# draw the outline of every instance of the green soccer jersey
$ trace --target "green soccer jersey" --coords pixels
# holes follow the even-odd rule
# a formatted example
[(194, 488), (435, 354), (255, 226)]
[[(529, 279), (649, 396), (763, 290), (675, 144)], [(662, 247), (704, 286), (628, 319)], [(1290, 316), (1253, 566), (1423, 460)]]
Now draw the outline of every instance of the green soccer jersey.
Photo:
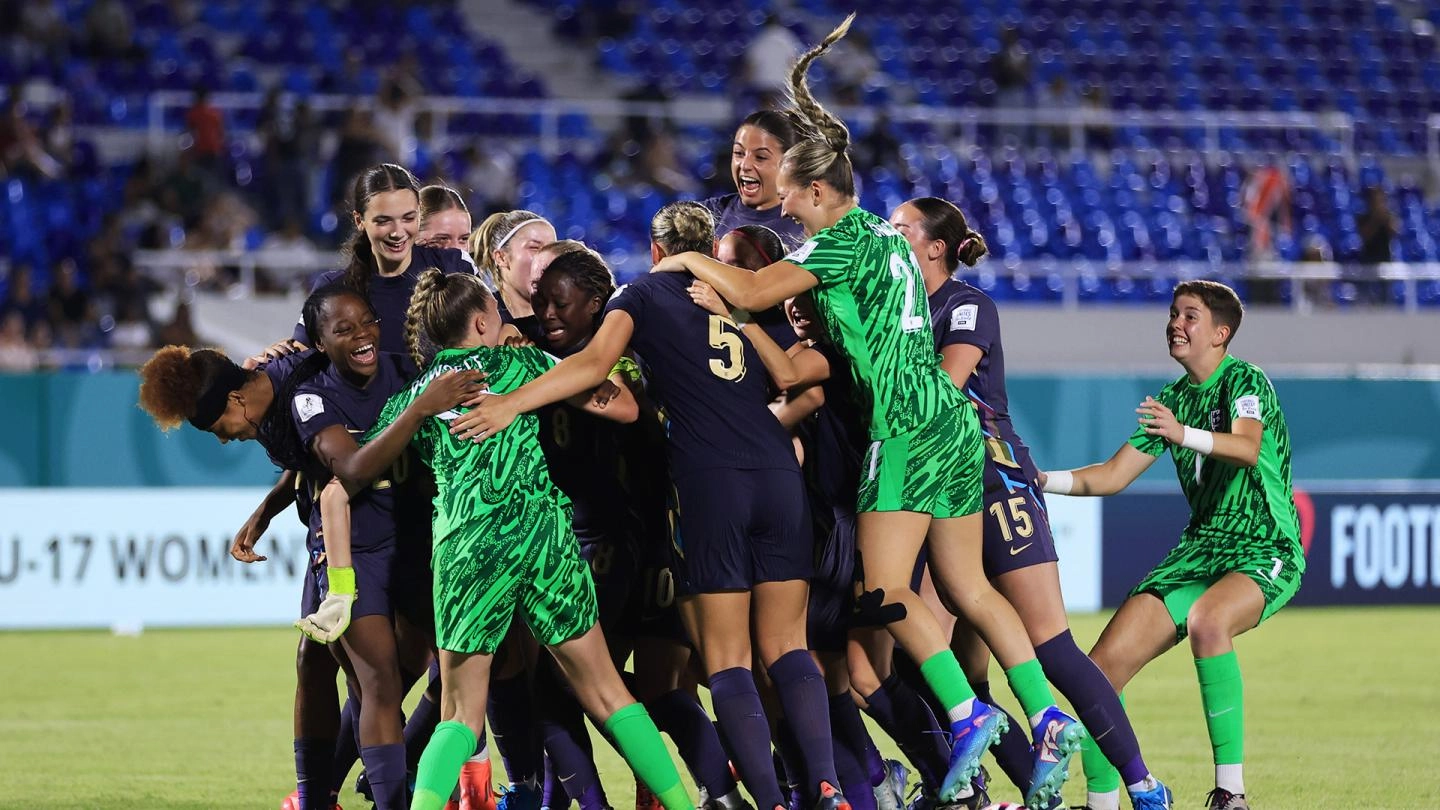
[[(482, 442), (455, 439), (449, 432), (448, 423), (463, 411), (454, 409), (422, 423), (412, 442), (432, 469), (437, 487), (433, 534), (436, 545), (479, 524), (504, 527), (514, 522), (505, 519), (512, 511), (517, 518), (524, 510), (520, 501), (537, 498), (559, 501), (568, 509), (569, 500), (552, 482), (538, 438), (538, 419), (534, 413), (521, 414), (513, 426)], [(449, 371), (478, 370), (487, 373), (486, 383), (491, 393), (508, 393), (544, 373), (556, 361), (538, 348), (479, 347), (442, 350), (413, 384), (391, 397), (373, 428), (366, 436), (367, 442), (396, 419), (433, 379)]]
[(1129, 439), (1131, 446), (1157, 457), (1168, 448), (1173, 458), (1180, 484), (1193, 513), (1186, 534), (1206, 533), (1263, 540), (1287, 539), (1298, 542), (1300, 535), (1291, 479), (1291, 455), (1288, 429), (1271, 382), (1259, 367), (1227, 355), (1213, 374), (1198, 386), (1185, 375), (1164, 387), (1156, 398), (1172, 410), (1181, 425), (1217, 432), (1229, 432), (1233, 419), (1252, 418), (1264, 424), (1257, 465), (1246, 469), (1211, 458), (1145, 433), (1142, 425)]
[(870, 419), (870, 437), (877, 441), (908, 433), (933, 420), (942, 410), (959, 407), (961, 400), (957, 389), (940, 367), (933, 339), (924, 282), (912, 249), (903, 236), (886, 221), (856, 206), (832, 226), (817, 233), (785, 259), (815, 275), (819, 282), (812, 294), (831, 341), (848, 357), (857, 389)]

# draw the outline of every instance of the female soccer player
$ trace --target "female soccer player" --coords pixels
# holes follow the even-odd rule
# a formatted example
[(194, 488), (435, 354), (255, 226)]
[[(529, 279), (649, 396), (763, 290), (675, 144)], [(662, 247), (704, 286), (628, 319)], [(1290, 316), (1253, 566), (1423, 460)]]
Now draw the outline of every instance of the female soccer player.
[[(318, 479), (324, 474), (300, 440), (287, 404), (293, 400), (298, 385), (319, 367), (312, 365), (301, 374), (296, 368), (314, 355), (310, 351), (278, 360), (258, 370), (244, 370), (217, 351), (170, 346), (160, 349), (141, 369), (140, 405), (167, 431), (185, 420), (200, 430), (214, 434), (221, 442), (258, 440), (276, 466)], [(295, 705), (295, 750), (298, 788), (295, 803), (302, 810), (327, 809), (334, 805), (333, 765), (340, 726), (339, 704), (334, 700), (337, 663), (326, 646), (302, 638), (297, 653), (297, 685)], [(478, 374), (448, 375), (430, 388), (434, 392), (414, 407), (443, 410), (473, 394)], [(320, 543), (313, 524), (307, 543), (313, 556), (302, 596), (301, 616), (313, 613), (319, 606), (326, 579)], [(298, 505), (303, 516), (312, 508), (306, 486)]]
[[(767, 409), (769, 395), (764, 377), (751, 371), (761, 362), (732, 320), (700, 310), (690, 300), (685, 276), (647, 275), (626, 286), (609, 302), (605, 319), (588, 346), (534, 382), (504, 397), (489, 397), (452, 428), (461, 436), (490, 436), (510, 425), (518, 415), (585, 390), (602, 381), (630, 345), (650, 369), (651, 392), (669, 419), (668, 459), (672, 478), (674, 571), (683, 617), (708, 671), (715, 712), (743, 782), (760, 807), (770, 810), (784, 804), (771, 765), (769, 728), (751, 670), (752, 648), (750, 623), (734, 621), (736, 616), (752, 616), (757, 653), (766, 666), (807, 757), (805, 783), (810, 800), (827, 809), (849, 806), (837, 788), (823, 680), (805, 649), (805, 608), (812, 563), (803, 485), (788, 434)], [(699, 203), (679, 202), (663, 207), (652, 223), (652, 255), (658, 260), (671, 249), (709, 250), (713, 244), (713, 219)], [(583, 253), (557, 257), (550, 269), (566, 262), (590, 260)]]
[[(493, 297), (479, 278), (426, 271), (419, 280), (406, 327), (417, 364), (421, 364), (421, 335), (442, 349), (418, 380), (388, 402), (366, 445), (338, 470), (350, 491), (374, 478), (413, 441), (436, 473), (438, 491), (434, 527), (435, 610), (442, 664), (444, 716), (421, 760), (413, 809), (439, 810), (454, 788), (461, 766), (472, 754), (484, 722), (491, 659), (517, 610), (555, 655), (585, 709), (602, 725), (640, 776), (670, 810), (693, 807), (655, 727), (621, 682), (596, 622), (595, 590), (569, 526), (569, 504), (547, 475), (533, 417), (497, 442), (477, 444), (452, 437), (444, 427), (454, 411), (439, 419), (425, 418), (409, 407), (441, 373), (460, 369), (484, 369), (491, 390), (505, 392), (542, 373), (553, 361), (537, 348), (498, 348), (502, 327)], [(634, 419), (634, 410), (609, 416)]]
[(538, 325), (531, 302), (536, 276), (533, 265), (536, 254), (542, 247), (556, 240), (556, 229), (544, 217), (526, 210), (491, 213), (469, 237), (469, 250), (482, 274), (497, 292), (502, 322), (514, 324), (522, 335), (534, 342), (540, 338)]
[(755, 225), (767, 227), (782, 237), (787, 250), (797, 246), (805, 237), (798, 223), (782, 215), (777, 184), (780, 161), (784, 154), (796, 141), (795, 122), (789, 113), (764, 109), (747, 116), (736, 131), (732, 147), (731, 174), (737, 192), (708, 199), (702, 203), (710, 210), (716, 221), (716, 235), (720, 237), (743, 225)]
[[(1175, 288), (1165, 335), (1170, 353), (1186, 373), (1137, 407), (1139, 427), (1108, 461), (1079, 469), (1039, 474), (1046, 493), (1098, 496), (1120, 493), (1168, 449), (1193, 515), (1178, 544), (1134, 589), (1107, 625), (1090, 655), (1118, 691), (1146, 664), (1189, 636), (1214, 756), (1216, 785), (1207, 798), (1210, 810), (1247, 810), (1243, 777), (1243, 692), (1233, 639), (1267, 619), (1287, 603), (1299, 587), (1305, 564), (1292, 488), (1288, 429), (1272, 384), (1259, 368), (1229, 354), (1228, 347), (1241, 323), (1244, 308), (1233, 289), (1214, 281), (1187, 281)], [(1116, 776), (1109, 764), (1087, 751), (1084, 760), (1091, 806), (1115, 808)]]
[(459, 193), (445, 185), (433, 184), (420, 189), (417, 245), (440, 249), (466, 250), (471, 228), (471, 217), (468, 208)]
[(849, 359), (869, 412), (871, 444), (859, 489), (857, 530), (866, 593), (859, 604), (867, 620), (883, 624), (919, 662), (926, 680), (948, 710), (954, 739), (951, 761), (939, 798), (949, 802), (978, 773), (980, 756), (1004, 729), (1004, 715), (975, 698), (931, 611), (908, 587), (919, 551), (927, 541), (932, 574), (982, 634), (1003, 665), (1030, 720), (1037, 741), (1035, 777), (1026, 799), (1038, 805), (1048, 802), (1065, 778), (1068, 760), (1084, 735), (1079, 723), (1058, 709), (1018, 616), (986, 580), (980, 564), (983, 531), (979, 517), (983, 452), (977, 421), (935, 360), (927, 309), (919, 293), (923, 283), (908, 245), (889, 223), (857, 207), (847, 128), (813, 99), (806, 82), (807, 67), (847, 31), (853, 15), (795, 64), (790, 80), (796, 112), (809, 134), (784, 155), (779, 178), (783, 213), (801, 222), (811, 238), (790, 256), (755, 273), (724, 265), (699, 253), (679, 254), (658, 262), (655, 272), (691, 272), (734, 305), (747, 310), (769, 307), (811, 289), (828, 333)]
[[(937, 352), (941, 354), (941, 366), (979, 416), (986, 449), (984, 473), (984, 569), (998, 591), (1016, 608), (1049, 680), (1067, 697), (1110, 761), (1120, 768), (1136, 808), (1164, 808), (1170, 803), (1169, 791), (1153, 779), (1144, 763), (1134, 731), (1114, 691), (1099, 668), (1077, 647), (1069, 629), (1061, 594), (1056, 551), (1034, 461), (1010, 420), (999, 319), (994, 302), (980, 290), (952, 277), (962, 263), (970, 268), (988, 252), (982, 235), (970, 229), (962, 212), (949, 201), (929, 196), (908, 201), (893, 212), (890, 221), (913, 248), (924, 278)], [(991, 703), (987, 678), (990, 652), (967, 625), (957, 631), (955, 648), (978, 696)], [(1031, 783), (1029, 752), (1022, 736), (1007, 733), (995, 753), (1022, 791)]]

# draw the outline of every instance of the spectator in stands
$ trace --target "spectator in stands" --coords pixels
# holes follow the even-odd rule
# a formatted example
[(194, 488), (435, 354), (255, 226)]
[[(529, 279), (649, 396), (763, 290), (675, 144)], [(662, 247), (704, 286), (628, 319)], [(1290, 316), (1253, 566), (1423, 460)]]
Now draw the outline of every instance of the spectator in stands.
[[(110, 347), (117, 349), (144, 349), (154, 347), (153, 328), (146, 307), (141, 299), (126, 299), (122, 306), (117, 309), (106, 331)], [(102, 329), (106, 327), (106, 319), (101, 319)]]
[(64, 95), (56, 104), (52, 110), (45, 128), (43, 137), (45, 149), (60, 168), (60, 174), (68, 174), (75, 162), (75, 137), (73, 103), (68, 95)]
[(58, 331), (62, 344), (69, 346), (81, 346), (90, 336), (86, 333), (95, 320), (89, 293), (82, 287), (78, 268), (74, 260), (67, 258), (60, 262), (47, 297), (47, 305), (50, 324)]
[(203, 86), (195, 86), (193, 104), (186, 114), (185, 119), (187, 130), (192, 140), (190, 150), (196, 163), (204, 170), (218, 177), (222, 172), (225, 149), (225, 128), (222, 112), (210, 103), (209, 90)]
[(1291, 185), (1287, 170), (1272, 159), (1254, 170), (1247, 179), (1242, 197), (1246, 219), (1250, 229), (1250, 238), (1247, 253), (1252, 261), (1272, 261), (1276, 257), (1274, 226), (1278, 224), (1280, 231), (1289, 238), (1293, 231), (1291, 204)]
[(24, 372), (33, 371), (38, 365), (38, 356), (27, 340), (25, 318), (19, 311), (11, 310), (0, 316), (0, 371), (9, 372)]
[(136, 44), (133, 18), (126, 4), (120, 0), (96, 0), (85, 15), (85, 37), (91, 54), (108, 58), (135, 61), (143, 60), (145, 51)]
[(759, 33), (749, 46), (744, 56), (743, 75), (746, 96), (741, 99), (743, 106), (764, 109), (775, 109), (783, 102), (788, 86), (787, 82), (791, 67), (802, 51), (801, 43), (794, 33), (782, 25), (777, 15), (772, 13), (767, 16)]
[[(1038, 104), (1041, 109), (1052, 111), (1067, 110), (1075, 110), (1079, 100), (1073, 89), (1063, 75), (1056, 75), (1042, 88)], [(1068, 126), (1054, 126), (1040, 129), (1037, 133), (1038, 145), (1046, 147), (1073, 147)]]
[(1358, 261), (1363, 264), (1378, 264), (1393, 261), (1392, 241), (1399, 232), (1399, 221), (1389, 209), (1388, 200), (1383, 188), (1373, 185), (1365, 190), (1366, 209), (1356, 220), (1356, 228), (1361, 239), (1361, 245)]
[(898, 173), (900, 162), (900, 144), (892, 133), (893, 126), (888, 116), (882, 112), (877, 117), (867, 132), (856, 141), (855, 149), (862, 165), (867, 165), (873, 168), (883, 167)]
[(174, 345), (194, 347), (200, 345), (200, 339), (193, 327), (190, 302), (183, 298), (177, 303), (171, 320), (162, 326), (156, 331), (155, 342), (161, 345)]
[(318, 253), (317, 247), (304, 233), (299, 219), (290, 219), (283, 224), (280, 230), (272, 233), (262, 242), (260, 249), (266, 251), (283, 252), (292, 257), (285, 261), (285, 266), (265, 267), (256, 268), (256, 292), (283, 292), (289, 285), (286, 280), (300, 281), (302, 276), (296, 274), (293, 269), (297, 264), (308, 261)]
[(635, 178), (640, 182), (651, 185), (667, 195), (694, 195), (700, 191), (699, 184), (680, 164), (676, 140), (670, 128), (662, 126), (654, 128), (649, 137), (642, 143)]
[(306, 219), (309, 209), (309, 179), (313, 167), (318, 164), (320, 132), (308, 102), (294, 100), (281, 95), (277, 86), (270, 91), (257, 119), (257, 130), (263, 142), (262, 174), (263, 182), (259, 184), (264, 201), (267, 226), (274, 231), (293, 221)]
[(403, 72), (392, 70), (382, 83), (379, 90), (373, 116), (374, 126), (385, 152), (381, 158), (387, 162), (395, 162), (408, 167), (413, 165), (415, 153), (415, 99), (422, 94)]
[[(1105, 111), (1109, 109), (1109, 102), (1104, 89), (1101, 85), (1094, 83), (1087, 83), (1080, 95), (1080, 109), (1085, 113)], [(1085, 127), (1086, 146), (1091, 149), (1110, 149), (1114, 143), (1113, 132), (1111, 126), (1098, 124)]]
[(472, 189), (470, 208), (481, 211), (510, 210), (517, 206), (515, 190), (517, 185), (514, 161), (508, 153), (499, 148), (491, 148), (480, 139), (473, 139), (460, 156), (460, 167), (457, 172), (460, 187)]
[(0, 306), (0, 317), (8, 317), (12, 314), (20, 314), (27, 331), (48, 318), (48, 305), (36, 296), (33, 289), (32, 267), (23, 263), (16, 266), (12, 272), (7, 298)]
[(0, 111), (0, 177), (11, 174), (52, 179), (61, 176), (63, 168), (45, 149), (39, 137), (26, 116), (26, 106), (21, 99), (24, 91), (17, 85), (11, 91)]
[(333, 158), (329, 193), (328, 198), (332, 206), (339, 206), (349, 218), (350, 212), (347, 207), (346, 196), (360, 172), (372, 165), (383, 162), (384, 147), (375, 126), (374, 117), (370, 111), (357, 105), (350, 110), (342, 126), (338, 145)]
[(830, 70), (831, 84), (838, 103), (856, 105), (863, 103), (866, 88), (882, 76), (879, 62), (875, 55), (868, 35), (857, 27), (833, 47), (833, 62)]
[(1018, 30), (1012, 26), (1008, 26), (1000, 32), (1000, 50), (990, 59), (989, 69), (990, 75), (996, 86), (996, 106), (1004, 108), (1021, 108), (1030, 106), (1029, 90), (1031, 75), (1031, 61), (1028, 48), (1020, 38)]
[(186, 231), (192, 230), (198, 226), (205, 204), (214, 192), (214, 177), (199, 167), (193, 149), (186, 149), (179, 153), (175, 164), (155, 190), (162, 210), (180, 220)]

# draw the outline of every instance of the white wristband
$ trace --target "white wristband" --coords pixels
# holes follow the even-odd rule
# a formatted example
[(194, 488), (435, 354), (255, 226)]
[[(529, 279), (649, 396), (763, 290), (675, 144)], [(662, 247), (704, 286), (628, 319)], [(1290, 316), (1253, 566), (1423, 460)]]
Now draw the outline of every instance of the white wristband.
[(1214, 434), (1208, 431), (1185, 426), (1182, 439), (1181, 446), (1194, 451), (1202, 455), (1208, 456), (1213, 450), (1214, 444)]
[(1074, 483), (1073, 473), (1069, 470), (1048, 472), (1046, 482), (1043, 488), (1044, 492), (1051, 494), (1067, 495), (1071, 493)]

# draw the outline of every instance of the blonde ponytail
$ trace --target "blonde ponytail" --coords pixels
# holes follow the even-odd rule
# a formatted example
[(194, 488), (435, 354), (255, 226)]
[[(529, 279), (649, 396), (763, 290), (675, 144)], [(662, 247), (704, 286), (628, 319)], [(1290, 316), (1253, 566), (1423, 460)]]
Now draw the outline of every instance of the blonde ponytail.
[(827, 110), (815, 99), (809, 87), (807, 75), (811, 64), (830, 49), (833, 44), (845, 36), (855, 18), (853, 12), (818, 44), (807, 51), (797, 61), (790, 72), (789, 97), (802, 139), (787, 151), (784, 159), (791, 178), (801, 184), (822, 180), (846, 196), (855, 196), (853, 170), (847, 153), (850, 143), (850, 132), (843, 122)]

